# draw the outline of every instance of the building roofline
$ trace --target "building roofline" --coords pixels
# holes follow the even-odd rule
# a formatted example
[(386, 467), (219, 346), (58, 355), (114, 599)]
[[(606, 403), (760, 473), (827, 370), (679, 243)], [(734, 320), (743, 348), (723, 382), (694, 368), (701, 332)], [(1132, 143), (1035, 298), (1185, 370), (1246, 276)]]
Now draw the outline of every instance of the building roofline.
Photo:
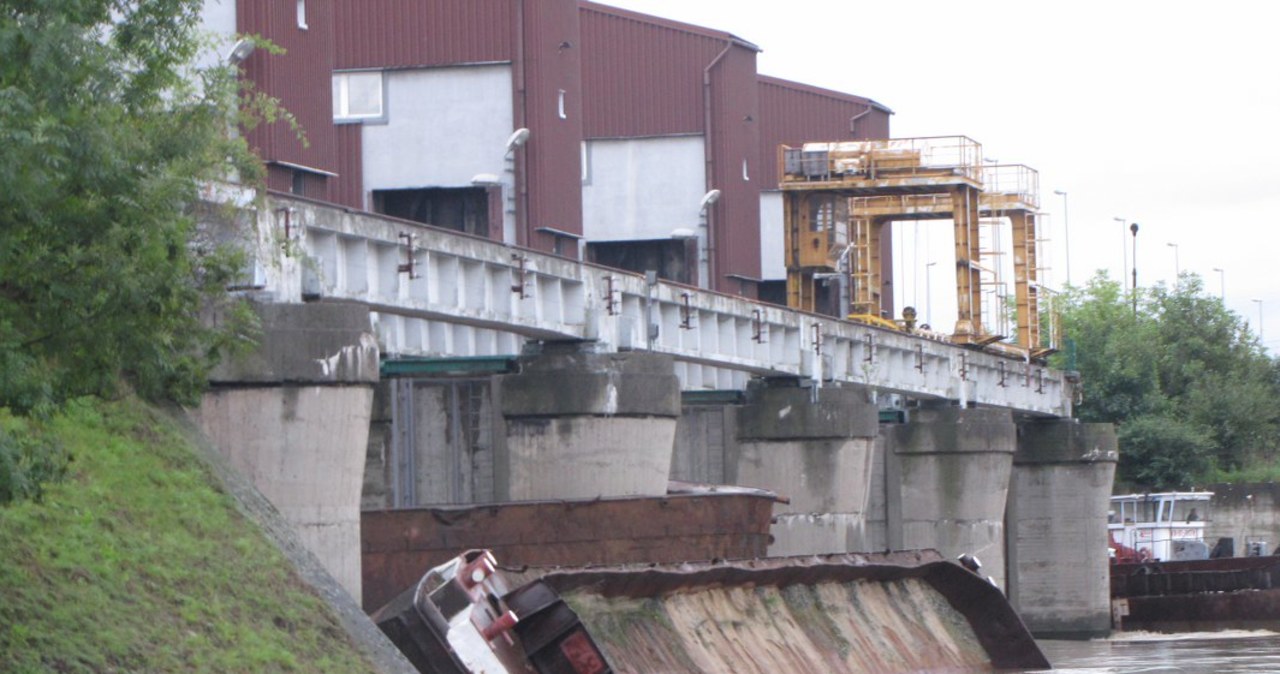
[(891, 115), (895, 112), (888, 107), (872, 99), (806, 84), (765, 75), (757, 75), (757, 81), (761, 84), (766, 84), (808, 93), (838, 100), (866, 105)]
[(600, 13), (658, 26), (703, 37), (707, 37), (730, 42), (738, 46), (757, 52), (763, 51), (760, 47), (751, 42), (727, 32), (701, 26), (681, 22), (586, 0), (579, 0), (579, 10), (594, 11)]

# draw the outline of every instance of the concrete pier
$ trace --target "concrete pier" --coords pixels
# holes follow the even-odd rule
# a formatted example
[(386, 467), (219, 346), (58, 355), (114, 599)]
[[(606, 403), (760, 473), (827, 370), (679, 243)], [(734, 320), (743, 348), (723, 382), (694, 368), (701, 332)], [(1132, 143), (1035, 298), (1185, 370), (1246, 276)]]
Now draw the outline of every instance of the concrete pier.
[(1008, 564), (1011, 575), (1009, 597), (1034, 635), (1043, 637), (1088, 638), (1106, 635), (1110, 629), (1109, 562), (1107, 547), (1107, 513), (1117, 457), (1117, 438), (1112, 424), (1083, 424), (1070, 419), (1022, 422), (1020, 426), (1008, 507)]
[(361, 597), (360, 539), (360, 501), (374, 384), (378, 377), (378, 349), (372, 334), (366, 307), (342, 304), (268, 304), (255, 306), (262, 323), (262, 341), (255, 354), (224, 364), (212, 376), (212, 385), (194, 414), (206, 435), (228, 458), (233, 467), (248, 477), (297, 531), (302, 541), (355, 599)]
[[(1016, 442), (1016, 428), (1009, 410), (947, 407), (913, 409), (908, 423), (884, 426), (886, 477), (887, 541), (892, 549), (935, 548), (950, 560), (966, 552), (981, 559), (984, 574), (990, 575), (1001, 587), (1005, 587), (1004, 524), (1006, 500)], [(899, 493), (890, 493), (896, 484)]]
[(737, 413), (738, 439), (733, 483), (767, 489), (789, 498), (791, 503), (775, 507), (775, 522), (771, 530), (774, 540), (769, 550), (771, 556), (849, 552), (862, 538), (870, 487), (872, 450), (877, 432), (878, 413), (864, 389), (851, 387), (825, 387), (816, 389), (800, 386), (800, 379), (756, 380), (746, 393), (746, 403)]
[(500, 377), (497, 392), (505, 433), (505, 444), (495, 471), (499, 501), (589, 498), (605, 496), (663, 495), (667, 491), (677, 417), (680, 411), (680, 389), (670, 356), (638, 352), (600, 353), (592, 342), (536, 342), (521, 360), (519, 373)]

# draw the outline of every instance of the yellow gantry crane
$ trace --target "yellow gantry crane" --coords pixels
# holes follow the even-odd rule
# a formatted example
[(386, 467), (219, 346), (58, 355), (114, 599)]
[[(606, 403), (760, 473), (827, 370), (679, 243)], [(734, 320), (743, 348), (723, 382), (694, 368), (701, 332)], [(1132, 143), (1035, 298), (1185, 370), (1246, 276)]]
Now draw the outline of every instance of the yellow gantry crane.
[[(981, 261), (1000, 252), (981, 250), (980, 218), (1008, 218), (1012, 224), (1015, 301), (1018, 319), (1017, 343), (1033, 355), (1043, 355), (1040, 331), (1040, 289), (1036, 230), (1038, 175), (1026, 166), (992, 166), (983, 164), (981, 144), (962, 136), (814, 143), (797, 148), (781, 146), (779, 154), (784, 200), (785, 254), (788, 306), (808, 311), (846, 315), (853, 320), (892, 325), (892, 294), (883, 292), (881, 240), (889, 222), (916, 220), (952, 220), (954, 228), (958, 319), (951, 339), (960, 344), (985, 345), (1004, 338), (983, 326), (983, 279), (994, 275)], [(826, 290), (837, 279), (837, 293)]]

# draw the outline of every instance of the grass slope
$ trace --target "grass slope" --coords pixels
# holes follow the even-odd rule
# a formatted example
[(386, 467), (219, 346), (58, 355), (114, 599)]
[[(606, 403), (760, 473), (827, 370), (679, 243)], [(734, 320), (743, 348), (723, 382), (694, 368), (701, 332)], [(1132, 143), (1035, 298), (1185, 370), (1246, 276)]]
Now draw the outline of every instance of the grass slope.
[[(52, 486), (42, 503), (24, 503), (0, 509), (0, 672), (290, 672), (372, 672), (329, 609), (296, 575), (284, 556), (236, 509), (230, 497), (217, 489), (206, 467), (165, 417), (135, 400), (112, 403), (81, 403), (41, 431), (56, 436), (75, 458), (66, 482)], [(34, 431), (0, 411), (0, 423), (13, 434)]]

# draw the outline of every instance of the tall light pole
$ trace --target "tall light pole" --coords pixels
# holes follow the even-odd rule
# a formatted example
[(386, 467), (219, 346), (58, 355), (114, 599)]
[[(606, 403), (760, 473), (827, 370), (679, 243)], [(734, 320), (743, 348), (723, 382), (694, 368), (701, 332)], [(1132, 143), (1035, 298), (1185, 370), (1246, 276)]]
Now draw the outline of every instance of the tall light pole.
[(926, 300), (925, 323), (929, 324), (932, 328), (931, 311), (931, 285), (932, 267), (936, 265), (937, 261), (926, 263)]
[(1220, 279), (1220, 299), (1225, 306), (1225, 273), (1224, 269), (1220, 268), (1213, 268), (1213, 271), (1218, 272)]
[(1128, 261), (1127, 238), (1123, 236), (1124, 232), (1124, 227), (1127, 222), (1127, 218), (1117, 217), (1113, 217), (1113, 220), (1122, 223), (1122, 258), (1123, 274), (1121, 280), (1123, 286), (1127, 285), (1128, 281)]
[(1166, 246), (1173, 248), (1175, 257), (1175, 287), (1179, 286), (1180, 274), (1179, 249), (1178, 243), (1169, 242)]
[(1129, 229), (1132, 235), (1133, 239), (1132, 253), (1133, 257), (1132, 274), (1132, 311), (1135, 318), (1137, 313), (1138, 284), (1136, 260), (1136, 237), (1139, 230), (1139, 224), (1135, 222), (1129, 225)]
[(1068, 192), (1063, 190), (1055, 190), (1054, 193), (1062, 197), (1064, 214), (1064, 239), (1066, 255), (1066, 269), (1067, 285), (1071, 286), (1071, 267), (1070, 258), (1069, 225)]
[(1263, 345), (1264, 350), (1265, 348), (1263, 322), (1263, 300), (1259, 299), (1250, 300), (1258, 305), (1258, 322), (1259, 342), (1264, 344)]

